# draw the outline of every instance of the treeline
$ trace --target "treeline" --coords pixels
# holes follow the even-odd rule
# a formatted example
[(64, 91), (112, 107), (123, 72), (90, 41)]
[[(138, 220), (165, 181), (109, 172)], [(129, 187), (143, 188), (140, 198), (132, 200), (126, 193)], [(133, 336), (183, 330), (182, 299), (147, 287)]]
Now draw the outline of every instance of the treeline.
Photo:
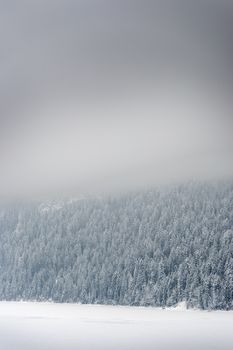
[(132, 305), (172, 306), (181, 301), (186, 301), (189, 307), (196, 307), (204, 309), (233, 309), (233, 182), (220, 184), (194, 183), (157, 190), (140, 192), (117, 197), (91, 198), (40, 203), (36, 202), (6, 205), (0, 207), (0, 300), (52, 300), (58, 302), (73, 302)]

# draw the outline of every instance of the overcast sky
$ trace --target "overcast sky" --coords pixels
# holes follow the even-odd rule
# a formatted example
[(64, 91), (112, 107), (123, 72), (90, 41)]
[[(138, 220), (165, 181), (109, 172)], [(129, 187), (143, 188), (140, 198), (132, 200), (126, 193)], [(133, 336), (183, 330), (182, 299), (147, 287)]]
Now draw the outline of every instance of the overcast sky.
[(38, 0), (0, 1), (0, 166), (0, 195), (32, 195), (50, 192), (118, 191), (184, 180), (233, 176), (233, 127), (232, 106), (233, 68), (233, 0), (158, 1), (138, 0)]

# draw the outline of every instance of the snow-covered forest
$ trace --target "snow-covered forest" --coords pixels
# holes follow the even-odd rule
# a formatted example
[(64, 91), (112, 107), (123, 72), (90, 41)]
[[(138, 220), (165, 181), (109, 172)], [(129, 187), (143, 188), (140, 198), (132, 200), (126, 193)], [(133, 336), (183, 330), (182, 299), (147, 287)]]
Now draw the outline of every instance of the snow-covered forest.
[(204, 183), (191, 183), (167, 188), (142, 191), (119, 196), (88, 197), (80, 199), (38, 202), (38, 201), (1, 205), (0, 214), (0, 300), (52, 300), (58, 302), (72, 302), (133, 305), (170, 306), (185, 300), (188, 306), (206, 309), (233, 309), (233, 182), (223, 182), (218, 184)]

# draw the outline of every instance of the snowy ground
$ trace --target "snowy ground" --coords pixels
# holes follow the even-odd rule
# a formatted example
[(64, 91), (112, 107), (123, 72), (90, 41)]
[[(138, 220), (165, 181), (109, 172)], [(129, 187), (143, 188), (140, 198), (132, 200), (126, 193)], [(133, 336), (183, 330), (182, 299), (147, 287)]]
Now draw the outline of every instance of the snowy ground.
[(156, 350), (184, 350), (193, 349), (197, 350), (232, 349), (233, 339), (233, 312), (216, 311), (212, 312), (191, 310), (185, 310), (181, 307), (176, 309), (164, 310), (152, 308), (105, 306), (64, 304), (42, 303), (0, 302), (0, 350), (108, 350)]

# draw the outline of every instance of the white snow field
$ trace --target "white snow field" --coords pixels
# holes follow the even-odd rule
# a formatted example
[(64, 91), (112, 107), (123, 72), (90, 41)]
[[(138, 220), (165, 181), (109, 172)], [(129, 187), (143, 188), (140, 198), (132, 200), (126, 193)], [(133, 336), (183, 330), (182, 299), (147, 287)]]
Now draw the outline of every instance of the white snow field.
[(24, 302), (0, 302), (0, 350), (101, 350), (138, 350), (169, 350), (183, 350), (193, 349), (198, 350), (233, 349), (233, 311), (211, 311), (185, 310), (181, 307), (174, 309), (166, 309), (134, 307), (65, 304)]

